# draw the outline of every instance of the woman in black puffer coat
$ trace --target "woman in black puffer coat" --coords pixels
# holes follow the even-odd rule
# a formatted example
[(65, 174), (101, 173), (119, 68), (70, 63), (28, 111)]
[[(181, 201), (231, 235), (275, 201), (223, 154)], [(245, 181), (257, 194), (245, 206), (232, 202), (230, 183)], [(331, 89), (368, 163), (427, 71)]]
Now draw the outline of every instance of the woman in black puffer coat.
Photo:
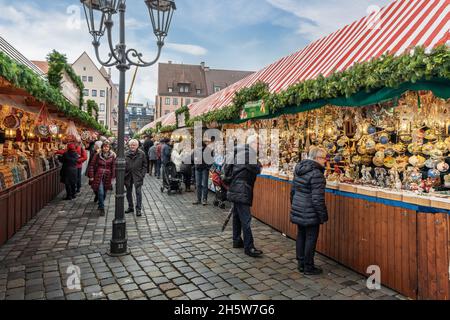
[(291, 222), (298, 225), (297, 248), (297, 258), (299, 262), (299, 271), (309, 275), (315, 275), (323, 272), (314, 266), (314, 255), (319, 232), (320, 225), (328, 221), (328, 215), (325, 200), (325, 194), (326, 180), (324, 176), (324, 166), (326, 162), (326, 150), (314, 147), (310, 151), (308, 160), (304, 160), (298, 164), (295, 169), (293, 186), (291, 193)]

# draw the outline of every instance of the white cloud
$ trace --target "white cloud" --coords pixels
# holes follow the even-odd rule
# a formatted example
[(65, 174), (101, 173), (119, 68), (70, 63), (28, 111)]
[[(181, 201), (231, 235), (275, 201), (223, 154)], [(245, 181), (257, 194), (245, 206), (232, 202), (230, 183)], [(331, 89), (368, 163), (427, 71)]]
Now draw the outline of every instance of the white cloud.
[[(31, 60), (45, 60), (47, 54), (54, 49), (67, 55), (69, 62), (74, 62), (85, 50), (94, 61), (98, 65), (91, 42), (91, 37), (88, 32), (83, 11), (66, 13), (66, 7), (58, 10), (47, 7), (38, 7), (25, 3), (0, 0), (2, 11), (0, 18), (0, 35)], [(156, 94), (157, 82), (157, 68), (140, 69), (135, 86), (133, 98), (139, 102), (153, 101)], [(139, 29), (151, 25), (148, 23), (141, 23), (133, 17), (127, 20), (132, 29)], [(101, 57), (107, 58), (107, 53), (105, 39), (102, 39)], [(112, 74), (114, 82), (118, 83), (119, 77), (117, 69), (113, 67)], [(132, 72), (127, 72), (127, 89), (131, 83)], [(130, 32), (129, 36), (130, 44), (134, 44), (132, 39), (139, 38)], [(137, 49), (149, 44), (144, 42), (145, 39), (137, 44)], [(155, 53), (149, 53), (148, 60), (153, 59)], [(118, 24), (115, 24), (115, 32)], [(81, 9), (81, 5), (76, 7)], [(149, 32), (152, 35), (150, 27)]]
[(344, 26), (368, 14), (368, 10), (371, 5), (384, 6), (392, 0), (342, 0), (316, 1), (294, 0), (266, 0), (268, 3), (277, 8), (294, 15), (299, 19), (298, 23), (297, 32), (311, 40), (316, 40), (331, 33)]
[(183, 53), (196, 56), (202, 56), (207, 55), (208, 51), (207, 49), (200, 46), (188, 44), (167, 43), (165, 46), (168, 49), (182, 53)]

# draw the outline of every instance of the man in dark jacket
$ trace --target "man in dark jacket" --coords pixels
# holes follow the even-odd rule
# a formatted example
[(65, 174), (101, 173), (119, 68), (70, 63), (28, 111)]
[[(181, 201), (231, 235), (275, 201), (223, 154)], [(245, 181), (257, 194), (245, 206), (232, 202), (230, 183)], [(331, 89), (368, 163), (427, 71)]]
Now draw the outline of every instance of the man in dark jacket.
[(192, 157), (192, 163), (194, 164), (197, 195), (197, 200), (192, 204), (197, 205), (203, 204), (203, 206), (207, 206), (208, 192), (208, 187), (209, 171), (213, 163), (214, 156), (213, 153), (213, 149), (208, 146), (205, 142), (202, 142), (202, 147), (201, 152), (197, 152), (201, 150), (194, 150)]
[(136, 216), (140, 217), (142, 208), (142, 188), (144, 181), (145, 176), (147, 172), (147, 157), (143, 151), (139, 149), (139, 142), (133, 139), (129, 141), (129, 149), (126, 155), (126, 161), (125, 184), (127, 193), (128, 209), (125, 213), (134, 213), (133, 197), (132, 193), (133, 189), (133, 185), (135, 187), (136, 199)]
[(160, 171), (162, 176), (163, 182), (164, 180), (164, 173), (165, 167), (171, 160), (171, 155), (172, 149), (170, 144), (170, 139), (166, 138), (164, 140), (163, 138), (163, 143), (161, 149), (161, 169)]
[[(244, 248), (246, 254), (252, 257), (257, 257), (261, 256), (263, 252), (255, 248), (254, 241), (251, 229), (251, 214), (250, 210), (253, 200), (253, 190), (257, 175), (261, 173), (261, 166), (257, 161), (257, 157), (256, 153), (257, 147), (257, 137), (252, 136), (248, 140), (248, 145), (238, 145), (234, 153), (234, 158), (230, 164), (229, 159), (224, 167), (225, 179), (230, 185), (227, 196), (228, 200), (233, 203), (233, 248)], [(244, 241), (241, 237), (242, 230)]]
[(324, 174), (327, 152), (323, 148), (312, 147), (309, 153), (308, 159), (304, 160), (297, 164), (294, 175), (294, 181), (291, 193), (291, 222), (298, 225), (298, 233), (296, 247), (299, 271), (303, 272), (307, 275), (318, 275), (322, 273), (322, 270), (314, 266), (314, 258), (316, 246), (318, 238), (320, 225), (328, 221), (328, 215), (325, 200), (325, 193), (326, 181)]
[(150, 169), (150, 161), (149, 156), (148, 158), (150, 148), (152, 147), (154, 143), (152, 138), (151, 136), (147, 136), (144, 143), (143, 148), (144, 152), (147, 156), (148, 157), (147, 162), (148, 164), (147, 173), (151, 174)]
[(69, 143), (67, 146), (67, 151), (64, 152), (61, 157), (62, 166), (61, 173), (61, 182), (65, 184), (66, 190), (66, 196), (65, 200), (72, 200), (76, 198), (77, 179), (78, 173), (77, 165), (80, 156), (79, 156), (76, 145), (73, 143)]

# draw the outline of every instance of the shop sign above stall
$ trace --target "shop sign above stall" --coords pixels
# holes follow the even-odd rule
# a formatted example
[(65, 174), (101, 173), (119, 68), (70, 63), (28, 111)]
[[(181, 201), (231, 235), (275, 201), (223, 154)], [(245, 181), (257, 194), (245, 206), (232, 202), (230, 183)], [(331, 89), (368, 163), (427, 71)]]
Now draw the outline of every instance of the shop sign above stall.
[(252, 119), (268, 115), (269, 113), (269, 109), (265, 107), (265, 104), (263, 100), (258, 100), (260, 101), (249, 102), (245, 105), (243, 110), (241, 114), (241, 120)]

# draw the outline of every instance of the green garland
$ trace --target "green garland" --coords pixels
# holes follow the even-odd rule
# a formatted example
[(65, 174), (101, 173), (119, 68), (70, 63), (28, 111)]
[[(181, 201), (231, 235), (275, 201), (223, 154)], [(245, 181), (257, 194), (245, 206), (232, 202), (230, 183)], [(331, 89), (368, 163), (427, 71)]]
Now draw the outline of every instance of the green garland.
[[(99, 108), (97, 103), (93, 100), (87, 100), (87, 112), (91, 117), (92, 115), (94, 110), (96, 111), (96, 115), (95, 118), (97, 122), (98, 120)], [(106, 127), (105, 127), (106, 129), (108, 128)]]
[(250, 87), (244, 88), (236, 93), (233, 99), (232, 105), (221, 109), (215, 110), (193, 118), (186, 122), (188, 126), (193, 126), (196, 121), (201, 121), (204, 123), (220, 122), (224, 122), (229, 120), (238, 119), (246, 103), (263, 99), (263, 100), (267, 100), (270, 95), (268, 85), (262, 82), (258, 82)]
[(49, 62), (48, 79), (49, 83), (55, 88), (61, 90), (62, 73), (65, 71), (71, 80), (75, 83), (78, 88), (80, 93), (79, 100), (79, 106), (81, 110), (84, 102), (84, 85), (81, 79), (75, 72), (70, 64), (68, 64), (66, 55), (62, 54), (54, 50), (48, 54), (47, 58), (48, 64)]
[(334, 73), (326, 78), (321, 75), (314, 79), (298, 83), (279, 93), (269, 93), (267, 84), (259, 82), (248, 88), (243, 89), (236, 93), (232, 104), (224, 108), (206, 113), (189, 120), (188, 126), (193, 126), (195, 121), (201, 121), (205, 123), (230, 121), (238, 119), (245, 103), (263, 99), (272, 114), (286, 107), (297, 106), (319, 100), (351, 96), (362, 91), (370, 92), (371, 90), (383, 88), (397, 88), (403, 83), (409, 82), (414, 83), (420, 80), (429, 80), (435, 78), (441, 78), (450, 79), (450, 50), (445, 44), (434, 49), (428, 55), (423, 47), (416, 47), (413, 53), (406, 53), (400, 56), (384, 55), (367, 62), (359, 63), (344, 71)]
[(160, 133), (167, 133), (175, 131), (177, 128), (177, 126), (175, 125), (169, 125), (167, 126), (161, 127), (159, 130)]
[(52, 86), (27, 67), (14, 61), (1, 51), (0, 54), (0, 76), (12, 83), (15, 87), (20, 88), (26, 91), (35, 98), (41, 101), (52, 105), (56, 107), (58, 111), (64, 113), (67, 118), (77, 120), (86, 126), (95, 130), (102, 134), (107, 134), (108, 132), (105, 127), (99, 124), (95, 119), (72, 104), (62, 95), (60, 91)]
[(186, 125), (189, 121), (190, 117), (189, 109), (187, 105), (184, 106), (180, 108), (175, 111), (176, 119), (176, 128), (180, 127), (179, 126), (178, 120), (178, 116), (184, 113), (185, 117), (185, 123)]

